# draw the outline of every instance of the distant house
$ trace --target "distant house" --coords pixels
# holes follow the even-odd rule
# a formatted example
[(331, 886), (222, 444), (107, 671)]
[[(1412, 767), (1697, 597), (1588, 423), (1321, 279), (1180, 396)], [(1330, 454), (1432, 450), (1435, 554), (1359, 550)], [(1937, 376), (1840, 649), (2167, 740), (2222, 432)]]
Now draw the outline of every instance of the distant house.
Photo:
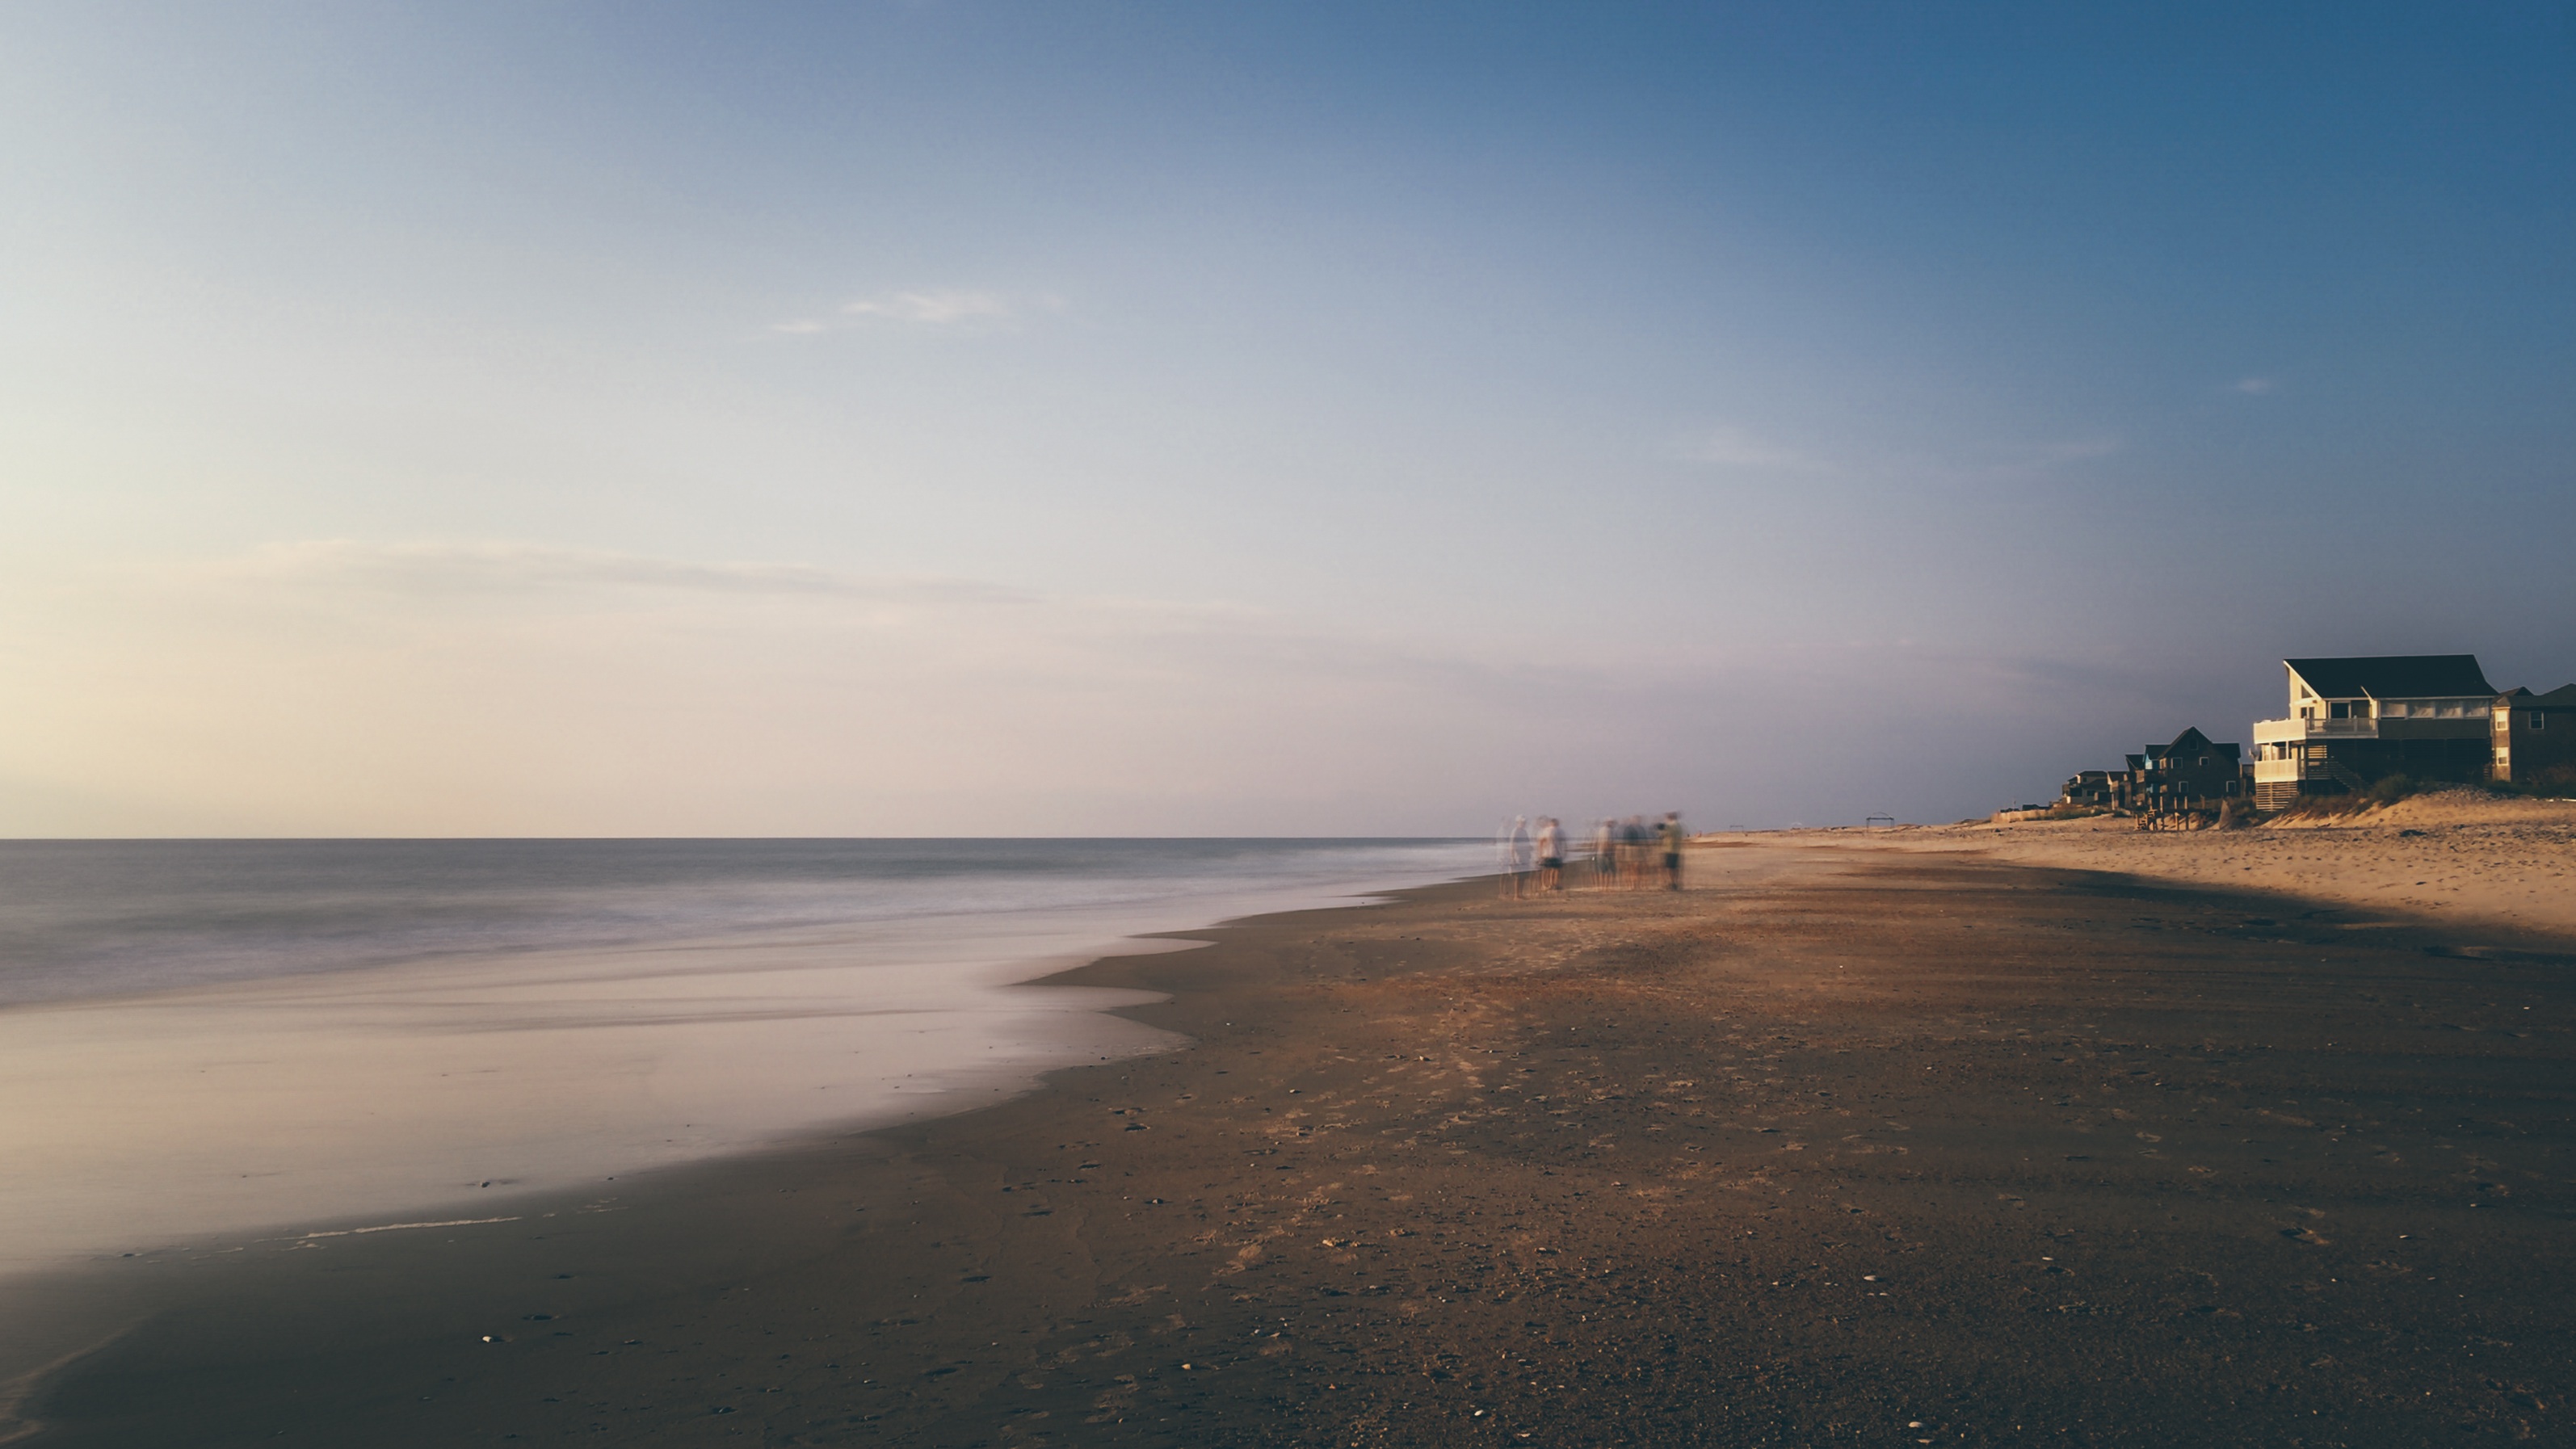
[(2061, 793), (2061, 803), (2082, 806), (2107, 806), (2116, 804), (2118, 799), (2118, 784), (2124, 777), (2116, 772), (2100, 770), (2085, 770), (2068, 779)]
[(2576, 683), (2540, 695), (2521, 688), (2499, 695), (2492, 703), (2489, 723), (2491, 746), (2490, 778), (2499, 783), (2523, 784), (2573, 782), (2566, 777), (2576, 774)]
[(2151, 812), (2203, 808), (2242, 793), (2241, 745), (2212, 743), (2198, 728), (2188, 728), (2166, 746), (2150, 746), (2140, 754), (2128, 756), (2127, 801), (2131, 807)]
[(2068, 780), (2061, 796), (2061, 803), (2119, 807), (2153, 813), (2205, 808), (2244, 793), (2240, 744), (2211, 742), (2198, 728), (2188, 728), (2166, 745), (2151, 745), (2126, 757), (2125, 771), (2084, 771)]
[(2498, 696), (2473, 655), (2285, 659), (2290, 710), (2285, 718), (2255, 723), (2255, 800), (2260, 809), (2280, 809), (2302, 796), (2354, 793), (2387, 776), (2401, 774), (2420, 780), (2481, 781), (2494, 769), (2491, 716)]

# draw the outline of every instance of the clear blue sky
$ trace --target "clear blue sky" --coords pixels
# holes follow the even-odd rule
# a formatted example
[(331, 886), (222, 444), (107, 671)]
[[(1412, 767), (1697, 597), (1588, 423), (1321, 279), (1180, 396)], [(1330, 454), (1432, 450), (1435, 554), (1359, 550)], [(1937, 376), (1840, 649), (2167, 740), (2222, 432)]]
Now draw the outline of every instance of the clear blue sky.
[(2575, 679), (2576, 14), (2567, 7), (1154, 5), (30, 5), (0, 16), (0, 659), (21, 683), (0, 730), (0, 833), (1253, 833), (1482, 831), (1497, 814), (1683, 808), (1705, 826), (1982, 812), (2194, 723), (2227, 740), (2278, 708), (2283, 655), (2471, 650), (2502, 686)]

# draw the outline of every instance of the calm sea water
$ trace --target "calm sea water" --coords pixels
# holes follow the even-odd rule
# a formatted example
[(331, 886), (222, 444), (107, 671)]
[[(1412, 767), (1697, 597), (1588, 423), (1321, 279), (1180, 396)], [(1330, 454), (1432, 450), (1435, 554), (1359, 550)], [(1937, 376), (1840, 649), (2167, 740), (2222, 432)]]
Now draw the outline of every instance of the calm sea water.
[(1112, 1010), (1146, 999), (1142, 992), (1028, 983), (1131, 938), (1465, 875), (1490, 867), (1483, 842), (1355, 840), (982, 840), (532, 841), (0, 842), (0, 1103), (0, 1275), (181, 1245), (318, 1242), (301, 1234), (510, 1217), (529, 1193), (633, 1183), (637, 1172), (808, 1137), (972, 1109), (1034, 1086), (1045, 1072), (1182, 1044)]
[(1138, 907), (1187, 925), (1190, 903), (1289, 898), (1427, 883), (1489, 869), (1489, 844), (1455, 840), (882, 839), (874, 840), (453, 840), (0, 842), (0, 1006), (96, 997), (455, 956), (772, 934), (852, 924), (1092, 910), (1132, 917)]

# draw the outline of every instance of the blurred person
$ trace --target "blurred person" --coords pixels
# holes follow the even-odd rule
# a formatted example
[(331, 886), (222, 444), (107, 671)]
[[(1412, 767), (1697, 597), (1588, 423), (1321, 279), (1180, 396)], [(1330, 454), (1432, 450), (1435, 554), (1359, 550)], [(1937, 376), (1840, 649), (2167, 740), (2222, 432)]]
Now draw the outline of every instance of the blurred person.
[(1536, 837), (1536, 850), (1538, 870), (1537, 888), (1542, 891), (1560, 891), (1563, 887), (1562, 876), (1564, 839), (1559, 820), (1554, 817), (1541, 817)]
[(1502, 833), (1498, 842), (1500, 862), (1503, 876), (1502, 893), (1511, 898), (1520, 898), (1526, 892), (1531, 864), (1532, 844), (1525, 817), (1516, 815)]
[(1682, 874), (1683, 848), (1686, 837), (1678, 812), (1666, 812), (1660, 829), (1666, 889), (1676, 891), (1682, 890)]
[(1617, 877), (1616, 822), (1612, 818), (1604, 817), (1597, 821), (1594, 831), (1593, 860), (1596, 885), (1606, 889), (1615, 886)]
[(1631, 815), (1620, 827), (1621, 880), (1624, 888), (1634, 890), (1644, 888), (1647, 863), (1649, 833), (1642, 815)]

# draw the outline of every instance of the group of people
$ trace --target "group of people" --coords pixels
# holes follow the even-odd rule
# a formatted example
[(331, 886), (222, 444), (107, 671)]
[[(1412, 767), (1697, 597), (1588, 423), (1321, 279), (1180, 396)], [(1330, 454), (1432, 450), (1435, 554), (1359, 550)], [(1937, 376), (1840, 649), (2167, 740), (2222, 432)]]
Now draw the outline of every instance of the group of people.
[[(1646, 889), (1659, 867), (1664, 889), (1681, 890), (1682, 850), (1686, 836), (1678, 812), (1667, 812), (1657, 824), (1635, 814), (1623, 821), (1606, 818), (1594, 823), (1588, 845), (1593, 885), (1600, 889)], [(1558, 818), (1516, 816), (1496, 837), (1503, 893), (1510, 898), (1566, 889), (1566, 868), (1576, 857), (1576, 841)]]

